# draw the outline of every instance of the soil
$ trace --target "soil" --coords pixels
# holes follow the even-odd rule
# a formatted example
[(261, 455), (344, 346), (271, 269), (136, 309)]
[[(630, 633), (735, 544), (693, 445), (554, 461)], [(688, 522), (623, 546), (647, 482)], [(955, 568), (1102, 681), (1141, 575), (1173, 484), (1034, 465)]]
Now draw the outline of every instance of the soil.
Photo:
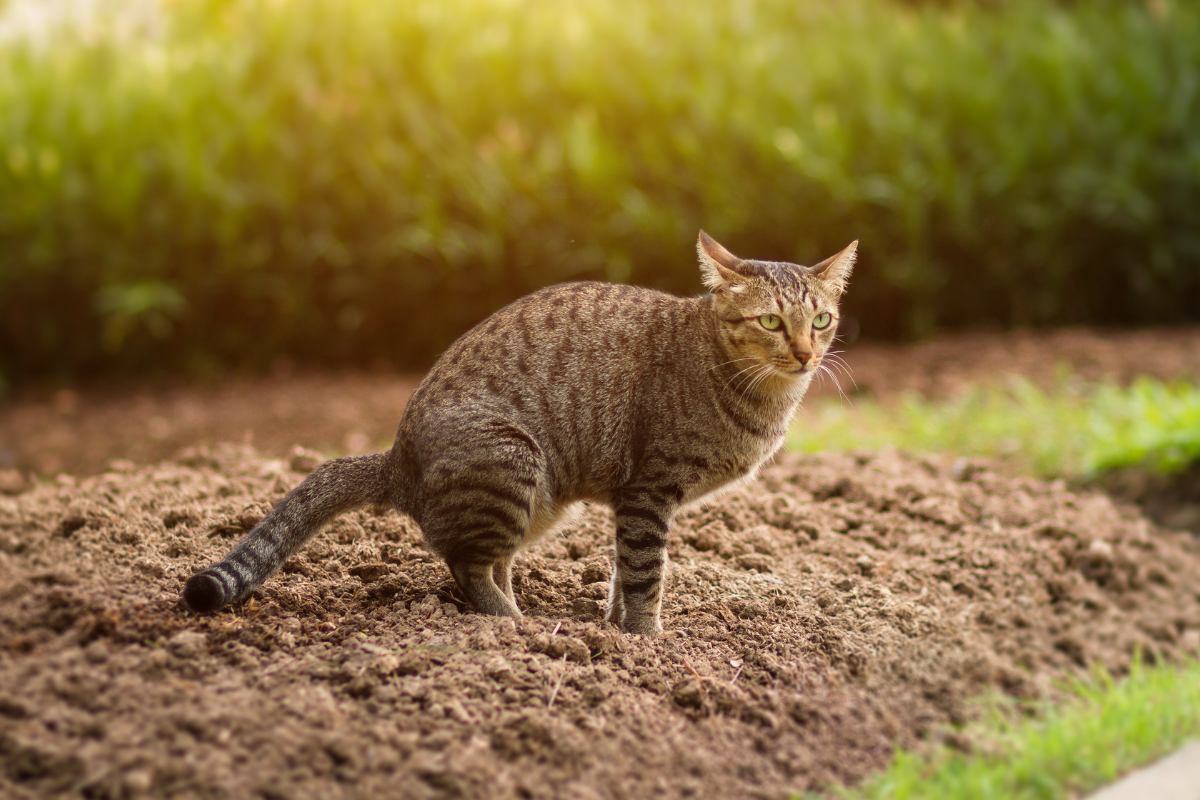
[(1052, 387), (1066, 375), (1089, 382), (1112, 381), (1125, 385), (1140, 376), (1200, 381), (1200, 326), (1178, 328), (1119, 331), (1076, 329), (998, 333), (969, 333), (912, 344), (864, 344), (852, 346), (845, 355), (852, 368), (858, 391), (885, 400), (909, 391), (932, 397), (950, 396), (969, 387), (1006, 382), (1017, 376), (1043, 387)]
[[(179, 384), (158, 388), (117, 386), (27, 391), (0, 406), (0, 493), (33, 475), (92, 474), (104, 470), (113, 459), (149, 464), (173, 456), (183, 447), (231, 441), (252, 444), (266, 454), (283, 458), (296, 443), (332, 454), (378, 450), (390, 444), (401, 413), (420, 377), (382, 372), (301, 372), (283, 369), (265, 377), (232, 379), (217, 385)], [(911, 345), (852, 344), (846, 353), (855, 381), (842, 378), (843, 390), (887, 400), (908, 391), (937, 396), (952, 394), (968, 386), (1006, 381), (1017, 375), (1041, 385), (1052, 385), (1067, 369), (1082, 379), (1128, 381), (1139, 375), (1200, 380), (1200, 327), (1117, 332), (1070, 329), (1054, 331), (959, 335)], [(806, 403), (842, 402), (834, 387), (817, 383)]]
[(220, 556), (318, 460), (310, 451), (279, 460), (238, 444), (194, 449), (153, 467), (122, 466), (92, 477), (59, 476), (0, 498), (0, 796), (211, 797), (771, 797), (858, 779), (885, 764), (894, 748), (942, 738), (970, 747), (951, 729), (976, 714), (975, 699), (992, 691), (1022, 697), (1045, 697), (1057, 679), (1097, 663), (1120, 673), (1138, 649), (1152, 660), (1181, 658), (1200, 649), (1200, 541), (1156, 526), (1102, 494), (1002, 474), (981, 461), (919, 459), (891, 453), (786, 458), (710, 507), (686, 510), (676, 521), (662, 638), (626, 637), (600, 620), (611, 546), (611, 518), (595, 507), (517, 559), (516, 594), (528, 616), (519, 622), (470, 614), (456, 601), (444, 566), (425, 551), (411, 522), (391, 512), (361, 511), (337, 520), (242, 607), (205, 618), (186, 613), (177, 602), (185, 577)]
[(1190, 531), (1200, 536), (1200, 464), (1193, 464), (1179, 472), (1163, 475), (1146, 469), (1128, 468), (1112, 472), (1101, 477), (1098, 486), (1117, 499), (1136, 504), (1151, 518), (1163, 526)]

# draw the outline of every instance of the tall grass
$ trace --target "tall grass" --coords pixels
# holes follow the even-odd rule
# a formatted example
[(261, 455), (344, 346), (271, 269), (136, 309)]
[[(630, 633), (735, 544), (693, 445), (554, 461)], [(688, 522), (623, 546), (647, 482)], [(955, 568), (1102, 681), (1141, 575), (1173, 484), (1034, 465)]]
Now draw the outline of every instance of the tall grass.
[(117, 35), (104, 28), (63, 32), (38, 43), (5, 42), (0, 49), (0, 371), (15, 376), (261, 363), (279, 353), (336, 361), (386, 359), (415, 365), (502, 302), (547, 282), (591, 276), (686, 291), (698, 288), (690, 248), (701, 224), (747, 255), (811, 260), (860, 237), (864, 253), (849, 309), (873, 333), (903, 334), (977, 322), (1159, 322), (1195, 316), (1200, 287), (1200, 135), (1200, 6), (1182, 2), (1034, 2), (913, 8), (877, 1), (722, 0), (690, 4), (489, 0), (389, 3), (360, 0), (173, 0), (143, 33)]

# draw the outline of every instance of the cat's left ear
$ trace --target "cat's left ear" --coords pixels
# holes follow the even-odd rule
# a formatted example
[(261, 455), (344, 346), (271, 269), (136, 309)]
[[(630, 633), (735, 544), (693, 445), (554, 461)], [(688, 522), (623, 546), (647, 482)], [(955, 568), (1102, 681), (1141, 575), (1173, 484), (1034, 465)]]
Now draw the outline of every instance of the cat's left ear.
[(855, 263), (857, 255), (858, 242), (856, 239), (840, 252), (828, 258), (809, 268), (809, 273), (814, 277), (822, 281), (832, 288), (839, 294), (844, 292)]
[(697, 249), (703, 282), (709, 290), (715, 292), (724, 288), (739, 292), (746, 277), (742, 272), (743, 260), (734, 255), (701, 229), (698, 236)]

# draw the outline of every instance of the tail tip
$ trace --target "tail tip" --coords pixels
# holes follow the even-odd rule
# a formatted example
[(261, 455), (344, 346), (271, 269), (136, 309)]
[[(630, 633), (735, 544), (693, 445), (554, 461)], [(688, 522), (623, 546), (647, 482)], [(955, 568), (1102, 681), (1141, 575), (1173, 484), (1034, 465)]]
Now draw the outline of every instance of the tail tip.
[(202, 572), (192, 576), (186, 583), (183, 594), (184, 603), (194, 612), (207, 613), (220, 609), (225, 603), (224, 589), (217, 577), (209, 572)]

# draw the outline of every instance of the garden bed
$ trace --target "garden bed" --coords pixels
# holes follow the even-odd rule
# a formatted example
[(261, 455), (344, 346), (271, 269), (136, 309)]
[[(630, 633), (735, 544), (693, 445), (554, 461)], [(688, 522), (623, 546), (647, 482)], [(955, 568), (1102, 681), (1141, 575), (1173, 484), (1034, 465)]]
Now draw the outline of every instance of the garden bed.
[(92, 796), (338, 796), (379, 792), (409, 796), (773, 796), (859, 779), (886, 764), (894, 748), (949, 737), (989, 692), (1036, 698), (1052, 692), (1055, 680), (1098, 663), (1119, 674), (1139, 650), (1148, 660), (1180, 658), (1200, 646), (1200, 543), (1190, 535), (1157, 528), (1133, 508), (1061, 484), (1006, 476), (982, 462), (922, 459), (894, 454), (785, 457), (754, 483), (679, 516), (671, 537), (672, 571), (663, 617), (667, 633), (655, 640), (624, 636), (600, 620), (612, 534), (608, 513), (594, 508), (517, 559), (515, 593), (527, 616), (520, 622), (472, 615), (459, 604), (444, 566), (425, 551), (413, 523), (390, 512), (361, 511), (336, 521), (240, 609), (204, 618), (177, 605), (184, 578), (219, 556), (313, 465), (312, 454), (272, 460), (245, 446), (191, 450), (157, 465), (47, 480), (0, 501), (0, 794), (19, 797), (80, 790)]

